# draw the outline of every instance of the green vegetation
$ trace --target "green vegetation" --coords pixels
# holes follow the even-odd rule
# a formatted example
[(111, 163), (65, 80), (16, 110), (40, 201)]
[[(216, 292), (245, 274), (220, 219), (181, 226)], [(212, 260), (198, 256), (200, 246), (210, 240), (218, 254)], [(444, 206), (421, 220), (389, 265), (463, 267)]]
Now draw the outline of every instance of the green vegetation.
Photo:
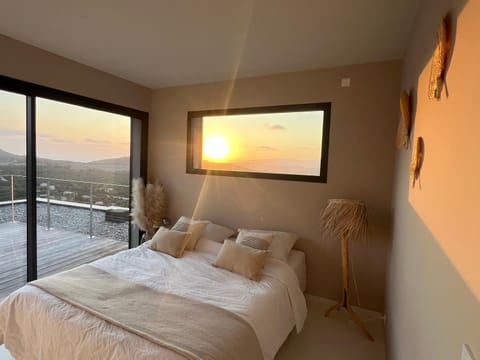
[[(50, 188), (50, 199), (79, 202), (90, 204), (90, 183), (100, 183), (109, 185), (93, 184), (93, 204), (98, 203), (99, 205), (128, 207), (129, 188), (112, 185), (129, 185), (129, 158), (108, 159), (86, 163), (45, 159), (40, 158), (37, 162), (37, 197), (47, 197), (48, 188)], [(24, 177), (26, 173), (25, 157), (12, 154), (0, 150), (0, 201), (9, 201), (11, 197), (11, 175), (15, 175), (14, 180), (14, 196), (17, 201), (26, 198), (26, 183)], [(62, 181), (52, 179), (73, 180), (80, 182)], [(47, 178), (52, 180), (41, 179)]]

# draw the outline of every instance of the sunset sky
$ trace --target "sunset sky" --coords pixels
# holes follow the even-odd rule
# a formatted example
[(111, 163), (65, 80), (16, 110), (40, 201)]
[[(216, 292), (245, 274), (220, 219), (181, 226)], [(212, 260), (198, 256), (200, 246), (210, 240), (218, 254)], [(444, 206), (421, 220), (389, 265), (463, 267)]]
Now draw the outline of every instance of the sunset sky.
[[(129, 156), (130, 142), (130, 117), (118, 115), (45, 99), (37, 98), (37, 156), (44, 158), (78, 161), (90, 161), (102, 159)], [(25, 96), (11, 93), (0, 90), (0, 149), (19, 155), (25, 155), (25, 145)]]
[[(223, 164), (228, 165), (233, 163), (245, 165), (248, 161), (250, 167), (254, 161), (256, 166), (275, 167), (276, 171), (284, 172), (282, 166), (287, 173), (298, 171), (295, 169), (287, 169), (300, 164), (311, 168), (304, 170), (309, 174), (318, 174), (320, 165), (323, 123), (323, 111), (300, 112), (215, 116), (203, 116), (203, 159), (218, 164), (217, 169)], [(208, 156), (213, 150), (208, 148), (210, 139), (216, 139), (215, 145), (221, 149), (216, 150), (225, 155), (222, 156)], [(226, 147), (217, 139), (225, 139), (227, 151), (222, 148)], [(265, 172), (272, 171), (267, 168)]]

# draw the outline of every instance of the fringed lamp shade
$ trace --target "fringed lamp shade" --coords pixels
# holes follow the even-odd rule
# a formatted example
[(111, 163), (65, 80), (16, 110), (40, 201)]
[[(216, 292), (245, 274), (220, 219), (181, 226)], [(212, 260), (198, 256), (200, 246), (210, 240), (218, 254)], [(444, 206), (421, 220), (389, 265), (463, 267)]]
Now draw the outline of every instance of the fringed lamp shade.
[(329, 199), (322, 215), (322, 223), (325, 234), (330, 237), (341, 239), (345, 236), (352, 238), (366, 239), (367, 229), (368, 224), (367, 219), (366, 207), (364, 201), (343, 199)]

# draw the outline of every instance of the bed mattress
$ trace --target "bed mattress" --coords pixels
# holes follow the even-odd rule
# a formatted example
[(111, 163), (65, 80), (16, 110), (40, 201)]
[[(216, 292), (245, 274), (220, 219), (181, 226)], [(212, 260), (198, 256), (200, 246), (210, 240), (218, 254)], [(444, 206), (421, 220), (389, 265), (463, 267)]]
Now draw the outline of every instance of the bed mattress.
[(306, 260), (305, 253), (302, 251), (293, 249), (290, 253), (287, 259), (287, 263), (292, 269), (296, 275), (298, 279), (300, 288), (304, 293), (306, 289)]

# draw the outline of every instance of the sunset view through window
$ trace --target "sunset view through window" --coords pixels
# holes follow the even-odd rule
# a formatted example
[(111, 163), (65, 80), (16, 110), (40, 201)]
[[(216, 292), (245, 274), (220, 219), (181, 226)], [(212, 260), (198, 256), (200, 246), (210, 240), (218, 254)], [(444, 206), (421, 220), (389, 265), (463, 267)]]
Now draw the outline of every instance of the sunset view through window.
[[(27, 282), (27, 263), (33, 263), (25, 257), (27, 247), (37, 249), (35, 277), (41, 277), (82, 264), (127, 248), (129, 240), (130, 139), (131, 117), (35, 96), (35, 101), (36, 145), (36, 178), (27, 177), (27, 95), (0, 90), (0, 246), (9, 251), (3, 255), (16, 260), (2, 264), (0, 278), (0, 299)], [(27, 222), (36, 222), (36, 245), (27, 244)], [(29, 199), (35, 199), (35, 213), (29, 211)], [(33, 197), (27, 194), (29, 185), (34, 188)]]
[(253, 114), (207, 116), (203, 116), (202, 139), (202, 158), (201, 169), (247, 172), (306, 175), (319, 176), (322, 157), (322, 146), (324, 111), (307, 111)]

